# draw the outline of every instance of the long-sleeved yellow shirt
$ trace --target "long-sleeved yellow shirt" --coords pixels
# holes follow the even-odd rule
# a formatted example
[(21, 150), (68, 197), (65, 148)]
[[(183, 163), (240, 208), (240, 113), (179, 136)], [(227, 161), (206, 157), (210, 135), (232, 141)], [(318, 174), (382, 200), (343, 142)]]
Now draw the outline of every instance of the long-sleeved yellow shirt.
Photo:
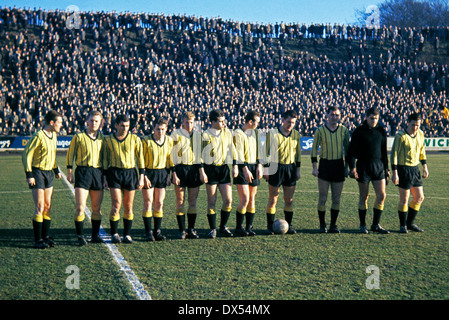
[(259, 143), (260, 145), (259, 136), (259, 132), (256, 130), (248, 130), (244, 131), (240, 128), (235, 130), (233, 139), (235, 147), (236, 155), (236, 160), (238, 164), (256, 164), (259, 159)]
[(298, 131), (294, 129), (286, 136), (278, 129), (271, 129), (266, 136), (265, 148), (267, 157), (264, 161), (268, 162), (282, 164), (296, 164), (297, 167), (299, 167), (301, 163), (301, 148), (300, 135)]
[(73, 137), (68, 150), (66, 158), (66, 162), (67, 168), (72, 168), (74, 161), (77, 166), (85, 166), (97, 168), (102, 168), (102, 148), (104, 136), (101, 132), (98, 132), (97, 137), (94, 139), (90, 137), (86, 131), (76, 133)]
[(136, 134), (129, 133), (123, 140), (118, 140), (113, 133), (105, 137), (104, 136), (103, 149), (103, 168), (106, 170), (112, 167), (124, 169), (138, 168), (140, 173), (143, 173), (145, 166), (142, 147), (142, 141)]
[(318, 128), (315, 132), (312, 147), (311, 156), (312, 162), (317, 162), (318, 152), (321, 146), (320, 158), (328, 160), (337, 160), (342, 159), (346, 156), (349, 143), (349, 132), (347, 128), (340, 124), (339, 124), (336, 130), (332, 131), (325, 125)]
[(143, 151), (145, 167), (147, 169), (169, 169), (174, 166), (171, 160), (171, 153), (173, 146), (173, 141), (170, 136), (165, 136), (165, 140), (162, 144), (158, 144), (154, 139), (153, 135), (151, 134), (144, 137), (142, 140)]
[(185, 130), (180, 128), (173, 131), (170, 137), (172, 138), (173, 142), (172, 156), (171, 159), (174, 165), (182, 164), (186, 165), (201, 164), (201, 155), (202, 137), (201, 132), (195, 130), (190, 134)]
[(207, 165), (214, 165), (219, 166), (227, 164), (233, 164), (235, 159), (235, 150), (232, 133), (229, 129), (225, 128), (221, 130), (216, 130), (211, 128), (204, 131), (202, 135), (202, 162)]
[(57, 169), (56, 161), (57, 139), (57, 135), (53, 132), (51, 138), (42, 130), (40, 130), (34, 134), (28, 142), (22, 154), (22, 161), (27, 177), (31, 177), (32, 168), (34, 167), (39, 169), (48, 171), (49, 170)]
[(392, 148), (390, 158), (391, 156), (391, 164), (393, 171), (398, 165), (407, 166), (417, 166), (421, 162), (426, 164), (426, 156), (424, 140), (424, 133), (419, 129), (415, 137), (410, 136), (406, 131), (400, 131), (395, 137)]

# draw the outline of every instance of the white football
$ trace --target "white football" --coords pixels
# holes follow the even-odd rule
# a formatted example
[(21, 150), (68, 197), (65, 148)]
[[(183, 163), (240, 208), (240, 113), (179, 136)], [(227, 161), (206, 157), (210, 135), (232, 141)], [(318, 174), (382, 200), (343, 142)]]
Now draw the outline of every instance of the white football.
[(273, 223), (272, 228), (274, 233), (277, 234), (284, 234), (288, 231), (289, 227), (289, 225), (286, 220), (282, 219), (278, 219)]

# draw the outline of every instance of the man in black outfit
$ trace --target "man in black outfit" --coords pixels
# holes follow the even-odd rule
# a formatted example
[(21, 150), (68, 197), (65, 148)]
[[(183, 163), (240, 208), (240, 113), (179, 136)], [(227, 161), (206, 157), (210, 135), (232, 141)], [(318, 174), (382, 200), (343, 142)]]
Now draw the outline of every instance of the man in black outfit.
[(367, 110), (364, 123), (359, 127), (354, 130), (348, 149), (347, 162), (350, 169), (350, 176), (358, 181), (359, 191), (359, 207), (360, 231), (363, 233), (368, 233), (365, 220), (368, 206), (369, 190), (369, 182), (371, 181), (376, 194), (376, 198), (373, 209), (373, 222), (371, 228), (372, 231), (388, 235), (389, 231), (382, 228), (379, 224), (386, 196), (386, 186), (389, 175), (388, 167), (387, 144), (386, 132), (378, 123), (381, 114), (377, 108), (371, 108)]

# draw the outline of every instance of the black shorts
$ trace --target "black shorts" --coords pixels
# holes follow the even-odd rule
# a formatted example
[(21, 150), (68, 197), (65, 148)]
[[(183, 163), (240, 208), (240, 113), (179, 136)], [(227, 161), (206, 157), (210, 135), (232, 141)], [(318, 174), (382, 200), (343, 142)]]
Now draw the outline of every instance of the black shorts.
[(296, 171), (297, 169), (296, 164), (292, 163), (294, 164), (278, 164), (278, 168), (276, 172), (276, 173), (273, 174), (268, 176), (268, 184), (275, 187), (280, 187), (281, 185), (286, 186), (296, 186)]
[(33, 186), (29, 185), (29, 189), (45, 189), (53, 187), (54, 174), (53, 170), (41, 170), (37, 168), (33, 167), (32, 170), (32, 174), (35, 180), (35, 185)]
[(107, 180), (109, 188), (113, 188), (124, 189), (129, 191), (136, 190), (138, 185), (138, 175), (136, 169), (125, 169), (112, 167), (107, 170), (106, 175)]
[(421, 177), (421, 174), (418, 166), (399, 166), (398, 164), (397, 169), (398, 173), (399, 181), (398, 187), (408, 190), (412, 188), (413, 187), (419, 187), (423, 185)]
[(319, 163), (318, 172), (318, 178), (330, 182), (345, 182), (345, 168), (343, 159), (334, 160), (320, 159)]
[(75, 188), (82, 188), (88, 190), (103, 190), (103, 185), (102, 170), (98, 168), (89, 167), (85, 166), (77, 166), (75, 170), (75, 185), (74, 183)]
[(168, 170), (166, 169), (146, 169), (145, 171), (145, 175), (147, 176), (151, 183), (151, 187), (156, 188), (158, 188), (162, 189), (167, 187), (167, 179), (169, 175)]
[(246, 165), (240, 164), (238, 166), (238, 176), (233, 179), (233, 184), (240, 185), (260, 186), (260, 179), (257, 179), (256, 171), (257, 167), (257, 164), (247, 164), (248, 170), (252, 173), (253, 177), (253, 181), (250, 183), (244, 179), (243, 168)]
[(208, 180), (207, 184), (211, 185), (216, 184), (226, 184), (231, 183), (230, 170), (228, 165), (227, 164), (219, 166), (211, 165), (206, 165), (205, 163), (204, 167), (205, 173), (207, 176)]
[(200, 170), (200, 165), (196, 164), (192, 165), (190, 165), (179, 164), (174, 167), (174, 172), (175, 170), (176, 174), (180, 181), (179, 185), (180, 187), (195, 188), (200, 186), (203, 184), (200, 179), (199, 168)]
[(373, 181), (381, 180), (385, 179), (385, 168), (383, 162), (380, 160), (373, 160), (375, 161), (365, 162), (358, 161), (356, 165), (356, 169), (358, 176), (357, 182), (366, 183)]

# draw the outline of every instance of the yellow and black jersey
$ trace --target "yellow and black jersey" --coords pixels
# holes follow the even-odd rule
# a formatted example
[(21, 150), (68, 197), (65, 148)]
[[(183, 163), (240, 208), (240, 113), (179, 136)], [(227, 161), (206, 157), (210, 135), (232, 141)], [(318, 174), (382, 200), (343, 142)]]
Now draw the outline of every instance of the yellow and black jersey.
[(171, 137), (165, 136), (164, 142), (162, 144), (158, 144), (154, 139), (153, 135), (151, 134), (141, 139), (142, 141), (145, 169), (169, 169), (173, 167), (173, 163), (171, 161), (171, 153), (173, 146), (173, 141)]
[(28, 142), (22, 154), (22, 162), (28, 178), (32, 172), (32, 167), (47, 171), (57, 169), (56, 160), (57, 138), (56, 133), (52, 133), (50, 138), (43, 130), (39, 130), (34, 134)]
[(258, 163), (259, 157), (259, 134), (258, 130), (248, 130), (244, 131), (240, 128), (235, 130), (233, 139), (235, 148), (236, 156), (236, 160), (238, 164), (254, 164)]
[(145, 167), (141, 139), (136, 135), (129, 132), (123, 140), (118, 140), (114, 133), (104, 137), (103, 144), (103, 167), (105, 170), (112, 167), (126, 169), (138, 168), (140, 173), (143, 173), (144, 167)]
[(266, 139), (266, 149), (267, 161), (276, 163), (281, 164), (296, 164), (297, 167), (299, 167), (301, 162), (301, 148), (300, 135), (298, 131), (294, 129), (287, 136), (281, 133), (280, 129), (272, 129), (267, 132)]
[(391, 166), (394, 171), (398, 165), (407, 166), (417, 166), (420, 162), (425, 165), (426, 161), (426, 156), (424, 140), (424, 133), (419, 129), (415, 137), (409, 135), (406, 131), (400, 131), (395, 137), (392, 148), (391, 153)]
[(97, 133), (97, 137), (94, 139), (88, 135), (87, 131), (76, 133), (73, 137), (68, 150), (66, 158), (66, 164), (68, 169), (73, 168), (73, 161), (78, 166), (83, 166), (97, 168), (102, 168), (102, 146), (104, 137), (102, 133), (100, 132)]
[(182, 164), (186, 165), (201, 164), (201, 153), (202, 137), (201, 132), (195, 130), (190, 134), (184, 129), (180, 128), (173, 131), (170, 137), (172, 138), (173, 142), (172, 157), (171, 161), (172, 161), (174, 165)]
[(226, 164), (231, 164), (235, 163), (235, 150), (232, 133), (229, 129), (225, 128), (222, 130), (218, 130), (210, 128), (204, 131), (202, 135), (202, 163), (207, 165), (211, 165), (220, 166)]
[(318, 152), (321, 146), (320, 157), (321, 159), (332, 160), (336, 160), (343, 159), (346, 155), (349, 144), (349, 132), (347, 128), (340, 124), (336, 127), (336, 130), (332, 131), (325, 125), (319, 127), (315, 132), (312, 147), (311, 156), (312, 162), (317, 162)]

